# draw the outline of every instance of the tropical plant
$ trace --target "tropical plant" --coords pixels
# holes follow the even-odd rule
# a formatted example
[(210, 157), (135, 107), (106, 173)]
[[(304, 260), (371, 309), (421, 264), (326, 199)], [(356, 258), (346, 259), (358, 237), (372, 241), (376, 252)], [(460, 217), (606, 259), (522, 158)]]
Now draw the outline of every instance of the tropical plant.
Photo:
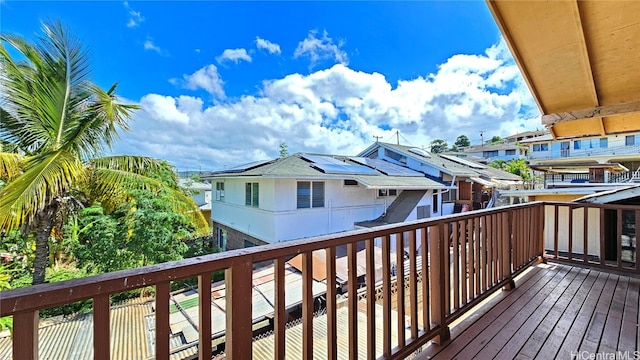
[(468, 147), (471, 145), (469, 138), (465, 135), (464, 134), (457, 137), (455, 143), (453, 144), (459, 148), (463, 148)]
[[(2, 71), (0, 78), (0, 136), (3, 146), (0, 153), (0, 178), (5, 179), (6, 185), (0, 189), (0, 231), (19, 229), (25, 234), (35, 233), (36, 247), (32, 284), (44, 283), (49, 254), (48, 242), (54, 227), (61, 228), (65, 216), (81, 207), (83, 203), (101, 202), (108, 213), (127, 198), (130, 189), (168, 190), (174, 198), (173, 204), (176, 210), (189, 214), (202, 232), (208, 232), (208, 225), (195, 203), (176, 186), (168, 186), (161, 181), (148, 175), (173, 170), (164, 162), (147, 157), (125, 156), (99, 157), (118, 140), (118, 130), (129, 130), (128, 123), (137, 105), (123, 104), (115, 94), (117, 83), (105, 91), (89, 80), (89, 56), (78, 39), (70, 34), (60, 23), (43, 24), (43, 34), (32, 43), (17, 35), (0, 34), (0, 67)], [(4, 45), (9, 44), (18, 55), (18, 60), (14, 59)]]
[(433, 153), (441, 153), (447, 151), (448, 145), (446, 141), (441, 139), (436, 139), (430, 142), (430, 151)]

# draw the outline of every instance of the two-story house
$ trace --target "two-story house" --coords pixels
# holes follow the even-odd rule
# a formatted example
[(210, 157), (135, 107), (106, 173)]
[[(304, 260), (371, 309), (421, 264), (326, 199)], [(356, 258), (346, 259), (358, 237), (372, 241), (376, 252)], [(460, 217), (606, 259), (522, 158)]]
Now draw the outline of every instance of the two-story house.
[(333, 233), (354, 229), (358, 222), (377, 219), (385, 214), (391, 204), (397, 199), (410, 205), (404, 207), (404, 213), (395, 215), (399, 222), (443, 215), (439, 193), (453, 188), (450, 184), (432, 179), (417, 171), (382, 160), (340, 156), (303, 154), (299, 153), (287, 157), (247, 164), (202, 176), (213, 182), (212, 217), (214, 233), (222, 249), (233, 249)]
[(499, 160), (510, 161), (516, 159), (522, 159), (526, 158), (528, 148), (517, 143), (513, 142), (506, 142), (498, 144), (488, 144), (471, 146), (463, 150), (467, 156), (473, 156), (485, 159), (489, 162)]

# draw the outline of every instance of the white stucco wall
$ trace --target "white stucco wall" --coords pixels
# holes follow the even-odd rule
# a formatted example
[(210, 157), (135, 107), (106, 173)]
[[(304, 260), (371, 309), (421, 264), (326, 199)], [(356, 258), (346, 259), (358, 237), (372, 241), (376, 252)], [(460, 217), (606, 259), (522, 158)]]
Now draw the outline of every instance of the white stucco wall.
[[(588, 210), (588, 232), (587, 236), (588, 242), (588, 254), (593, 255), (600, 256), (600, 247), (599, 243), (600, 231), (600, 209), (593, 208)], [(573, 221), (572, 232), (573, 236), (572, 247), (574, 253), (584, 253), (584, 245), (583, 241), (584, 227), (584, 208), (578, 208), (573, 210)], [(559, 220), (558, 223), (558, 250), (568, 252), (569, 227), (569, 207), (560, 207), (558, 213)], [(554, 236), (555, 232), (554, 217), (554, 206), (545, 206), (545, 224), (544, 235), (545, 241), (545, 249), (554, 249)]]

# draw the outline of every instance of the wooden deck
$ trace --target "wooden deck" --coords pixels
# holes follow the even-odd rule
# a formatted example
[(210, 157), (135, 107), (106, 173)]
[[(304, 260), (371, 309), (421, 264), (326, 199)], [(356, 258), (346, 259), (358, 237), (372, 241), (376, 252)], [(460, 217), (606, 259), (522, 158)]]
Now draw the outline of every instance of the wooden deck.
[(476, 311), (451, 329), (452, 340), (442, 345), (430, 344), (416, 359), (552, 359), (587, 359), (592, 354), (597, 354), (603, 358), (620, 351), (617, 358), (634, 358), (634, 351), (640, 348), (639, 307), (640, 279), (593, 270), (551, 263), (535, 265), (529, 271), (516, 280), (516, 290), (504, 291), (489, 300)]

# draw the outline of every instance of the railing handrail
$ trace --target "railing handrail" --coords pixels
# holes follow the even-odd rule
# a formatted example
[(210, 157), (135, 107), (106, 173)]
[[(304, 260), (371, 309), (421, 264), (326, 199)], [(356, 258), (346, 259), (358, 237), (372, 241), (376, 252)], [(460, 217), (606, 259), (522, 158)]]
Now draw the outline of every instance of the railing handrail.
[(480, 210), (406, 222), (399, 224), (389, 224), (367, 229), (361, 229), (265, 245), (249, 248), (234, 250), (137, 268), (118, 271), (22, 288), (0, 291), (0, 317), (10, 315), (17, 312), (30, 311), (85, 300), (106, 293), (113, 294), (153, 285), (167, 281), (172, 281), (192, 277), (200, 273), (220, 271), (240, 262), (250, 262), (255, 263), (317, 250), (317, 249), (343, 245), (372, 238), (436, 225), (448, 222), (454, 219), (458, 221), (473, 218), (481, 214), (499, 213), (506, 210), (536, 206), (542, 202), (531, 202), (504, 207)]

